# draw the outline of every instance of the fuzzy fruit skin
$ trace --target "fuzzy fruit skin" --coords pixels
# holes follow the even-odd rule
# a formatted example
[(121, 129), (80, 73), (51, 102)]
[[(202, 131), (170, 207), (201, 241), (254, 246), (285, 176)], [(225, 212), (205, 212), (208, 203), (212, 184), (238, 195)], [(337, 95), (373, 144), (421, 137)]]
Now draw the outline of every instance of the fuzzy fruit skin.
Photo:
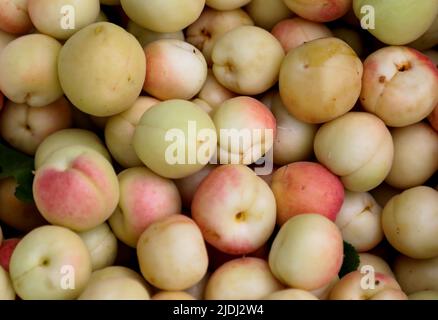
[(427, 259), (436, 257), (438, 254), (438, 240), (436, 236), (438, 229), (438, 191), (432, 188), (424, 186), (420, 186), (405, 190), (400, 194), (393, 197), (385, 206), (382, 213), (382, 224), (385, 235), (390, 244), (400, 252), (412, 258), (419, 259)]
[(346, 189), (357, 192), (363, 192), (368, 191), (376, 187), (382, 183), (388, 174), (391, 168), (393, 160), (394, 148), (392, 138), (390, 132), (382, 120), (372, 114), (361, 112), (350, 112), (338, 118), (321, 126), (316, 135), (314, 143), (315, 154), (319, 162), (325, 166), (332, 172), (340, 177)]
[(143, 232), (150, 225), (154, 222), (171, 215), (175, 215), (181, 213), (181, 199), (178, 190), (173, 181), (161, 177), (144, 167), (135, 167), (124, 170), (118, 174), (120, 197), (118, 205), (116, 209), (109, 219), (110, 225), (116, 236), (123, 242), (131, 247), (135, 248), (139, 238)]
[[(438, 104), (438, 71), (435, 66), (429, 58), (418, 51), (408, 47), (403, 47), (391, 46), (380, 49), (368, 56), (364, 62), (363, 84), (360, 99), (361, 104), (365, 110), (376, 115), (384, 121), (388, 126), (395, 127), (404, 127), (419, 122), (428, 116)], [(421, 86), (417, 85), (421, 82)]]
[(141, 118), (144, 112), (161, 101), (154, 98), (145, 96), (140, 96), (129, 109), (119, 114), (113, 116), (109, 118), (105, 126), (104, 132), (106, 145), (114, 158), (119, 164), (126, 168), (134, 167), (142, 165), (142, 163), (135, 152), (133, 145), (133, 138), (135, 129)]
[(95, 133), (87, 130), (74, 128), (60, 130), (46, 137), (38, 147), (35, 154), (35, 169), (41, 167), (44, 163), (53, 153), (62, 148), (70, 146), (78, 145), (90, 148), (99, 153), (111, 162), (111, 156), (103, 143)]
[(154, 286), (160, 289), (168, 291), (179, 291), (187, 289), (201, 280), (207, 272), (208, 262), (208, 257), (204, 241), (200, 230), (193, 220), (183, 215), (173, 215), (157, 221), (149, 226), (143, 233), (139, 239), (137, 245), (137, 255), (141, 271), (146, 280)]
[(32, 22), (29, 16), (27, 8), (27, 4), (28, 0), (2, 0), (0, 3), (0, 29), (6, 32), (13, 34), (23, 34), (28, 32), (33, 28)]
[(205, 4), (205, 0), (153, 0), (149, 1), (137, 0), (121, 0), (120, 2), (124, 11), (128, 16), (132, 20), (142, 27), (158, 32), (174, 32), (182, 30), (191, 24), (200, 16)]
[(401, 189), (406, 189), (424, 184), (430, 178), (431, 178), (438, 169), (438, 132), (434, 131), (427, 123), (418, 123), (413, 125), (401, 128), (395, 128), (391, 130), (394, 143), (394, 161), (390, 172), (385, 181), (392, 186)]
[(31, 34), (16, 38), (12, 41), (2, 50), (0, 58), (0, 89), (5, 96), (10, 100), (16, 103), (25, 103), (33, 107), (41, 107), (52, 103), (62, 97), (63, 93), (57, 73), (57, 62), (62, 46), (58, 41), (46, 35), (40, 34)]
[(137, 273), (131, 269), (125, 267), (115, 266), (111, 266), (93, 272), (87, 285), (78, 298), (78, 300), (149, 300), (150, 296), (149, 289), (143, 278)]
[(363, 6), (370, 6), (374, 8), (375, 24), (374, 28), (368, 28), (368, 31), (385, 44), (392, 45), (405, 45), (421, 37), (430, 27), (438, 13), (438, 3), (434, 1), (400, 0), (391, 0), (387, 1), (373, 0), (353, 0), (353, 4), (354, 12), (360, 21), (366, 14), (369, 15), (369, 10), (365, 10), (361, 13)]
[(240, 95), (253, 95), (260, 94), (272, 87), (277, 82), (281, 64), (284, 57), (284, 51), (279, 42), (274, 36), (264, 29), (254, 26), (240, 26), (223, 35), (216, 43), (212, 52), (213, 71), (215, 76), (220, 83), (228, 89)]
[[(96, 21), (100, 11), (100, 5), (99, 0), (28, 0), (28, 12), (33, 24), (40, 32), (51, 36), (58, 39), (67, 39), (76, 32), (86, 26)], [(75, 10), (75, 25), (73, 29), (63, 27), (60, 21), (62, 10), (65, 6), (73, 6)]]
[[(60, 83), (65, 94), (74, 105), (83, 112), (96, 116), (110, 116), (127, 110), (140, 95), (146, 74), (146, 61), (143, 49), (134, 36), (115, 24), (107, 22), (99, 22), (87, 26), (79, 31), (69, 38), (60, 51), (58, 62), (58, 72)], [(96, 58), (102, 56), (106, 59)]]
[(71, 105), (63, 96), (60, 99), (46, 106), (36, 107), (32, 107), (26, 104), (17, 104), (11, 101), (7, 101), (4, 109), (0, 116), (0, 134), (9, 144), (18, 150), (30, 155), (34, 155), (39, 145), (50, 135), (60, 130), (68, 128), (72, 125), (72, 118)]
[(147, 70), (143, 89), (156, 98), (161, 100), (180, 99), (188, 100), (193, 98), (201, 89), (205, 82), (207, 75), (207, 64), (203, 55), (196, 47), (184, 41), (173, 39), (160, 39), (149, 44), (144, 49), (146, 60), (146, 68)]
[[(247, 96), (239, 96), (223, 102), (213, 116), (214, 123), (217, 130), (218, 144), (217, 159), (220, 164), (244, 164), (248, 165), (255, 162), (271, 150), (276, 136), (276, 119), (270, 110), (262, 103), (258, 100)], [(238, 143), (235, 142), (235, 137), (241, 134), (242, 139), (238, 139)], [(249, 139), (245, 134), (249, 133)]]
[(289, 52), (282, 63), (279, 76), (279, 89), (282, 100), (289, 112), (297, 119), (309, 123), (324, 123), (343, 115), (354, 107), (359, 97), (361, 89), (363, 68), (362, 63), (352, 48), (340, 39), (330, 37), (310, 41)]
[(334, 222), (344, 200), (344, 189), (340, 180), (328, 170), (318, 163), (306, 162), (296, 162), (280, 168), (274, 173), (271, 184), (271, 188), (275, 196), (277, 205), (277, 220), (278, 224), (282, 225), (289, 219), (294, 216), (306, 213), (319, 213)]
[[(35, 229), (23, 237), (13, 252), (10, 263), (10, 273), (13, 285), (18, 296), (24, 300), (33, 299), (75, 299), (85, 287), (91, 275), (91, 258), (87, 248), (79, 236), (70, 230), (59, 226), (44, 226)], [(74, 289), (65, 290), (63, 287), (63, 266), (67, 266), (74, 267), (75, 277), (75, 285)]]
[(245, 8), (249, 15), (253, 20), (257, 26), (261, 27), (267, 30), (271, 30), (276, 24), (282, 20), (292, 17), (294, 15), (285, 4), (282, 0), (273, 0), (269, 1), (261, 0), (252, 0)]
[(352, 3), (352, 0), (288, 0), (284, 0), (284, 2), (289, 8), (291, 10), (298, 15), (309, 20), (319, 22), (327, 22), (335, 20), (341, 17), (346, 14), (351, 7)]
[(400, 286), (393, 277), (379, 273), (374, 274), (375, 283), (374, 284), (374, 288), (362, 288), (362, 283), (365, 275), (359, 271), (355, 271), (346, 275), (335, 285), (330, 294), (330, 300), (407, 300), (406, 294), (402, 292)]
[(0, 268), (0, 300), (15, 300), (15, 292), (9, 275), (1, 266)]
[(343, 240), (353, 245), (358, 252), (365, 252), (370, 250), (379, 244), (383, 238), (383, 232), (381, 224), (381, 215), (382, 207), (377, 204), (371, 194), (365, 192), (361, 193), (346, 191), (344, 202), (336, 218), (336, 224), (342, 232)]
[(244, 25), (251, 26), (255, 24), (245, 11), (241, 9), (222, 11), (214, 10), (216, 9), (206, 8), (197, 20), (187, 28), (187, 41), (198, 48), (203, 54), (209, 66), (213, 63), (211, 57), (213, 48), (217, 41), (221, 36), (237, 27)]
[(396, 278), (402, 288), (408, 295), (425, 290), (433, 290), (438, 291), (438, 259), (437, 257), (429, 259), (413, 259), (403, 255), (399, 255), (394, 262), (393, 270)]
[(33, 184), (33, 192), (36, 205), (44, 218), (53, 224), (64, 226), (77, 231), (84, 231), (94, 228), (109, 218), (116, 207), (119, 197), (119, 187), (116, 175), (112, 166), (102, 155), (91, 149), (81, 146), (71, 146), (60, 149), (52, 154), (36, 172)]
[(250, 2), (252, 0), (206, 0), (206, 5), (212, 8), (225, 11), (226, 10), (231, 10), (239, 8), (244, 6)]
[[(199, 171), (208, 163), (216, 150), (217, 142), (216, 129), (212, 120), (208, 114), (198, 106), (192, 102), (177, 99), (164, 101), (155, 105), (144, 113), (136, 127), (133, 139), (133, 144), (135, 152), (142, 162), (150, 169), (162, 177), (176, 179), (186, 177)], [(202, 131), (212, 135), (207, 138), (201, 135)], [(171, 134), (177, 131), (175, 137)], [(188, 132), (193, 128), (193, 133)], [(189, 148), (190, 145), (197, 148)], [(204, 150), (201, 155), (200, 151)]]
[(276, 216), (275, 211), (275, 198), (268, 185), (249, 168), (242, 165), (224, 165), (216, 168), (203, 180), (196, 192), (191, 206), (193, 218), (199, 226), (206, 241), (224, 253), (233, 254), (246, 254), (257, 250), (268, 240), (274, 229)]
[(360, 264), (357, 270), (361, 271), (361, 269), (365, 266), (372, 266), (376, 272), (390, 276), (395, 278), (395, 276), (393, 272), (387, 262), (380, 257), (369, 253), (359, 253), (360, 263)]
[(215, 271), (209, 279), (205, 291), (205, 296), (206, 300), (254, 300), (261, 299), (266, 296), (279, 290), (283, 289), (283, 285), (278, 281), (270, 271), (268, 263), (262, 259), (250, 257), (245, 257), (232, 260), (224, 264)]
[(298, 47), (307, 42), (318, 39), (328, 37), (332, 37), (333, 35), (329, 28), (322, 24), (306, 20), (302, 18), (297, 17), (291, 19), (283, 20), (274, 26), (271, 32), (281, 43), (286, 53)]
[(330, 283), (338, 273), (341, 267), (343, 258), (343, 242), (341, 233), (335, 224), (325, 217), (319, 214), (305, 214), (298, 215), (288, 220), (281, 228), (274, 239), (269, 256), (269, 265), (274, 275), (283, 283), (291, 287), (306, 290), (311, 290), (318, 289)]
[(161, 39), (176, 39), (184, 41), (185, 37), (182, 30), (174, 32), (166, 33), (156, 32), (142, 27), (137, 24), (130, 19), (126, 28), (128, 32), (134, 35), (140, 43), (143, 48), (152, 42)]
[(87, 231), (79, 233), (79, 235), (84, 242), (88, 249), (90, 253), (92, 266), (93, 271), (105, 268), (114, 264), (116, 258), (118, 246), (117, 243), (117, 239), (111, 230), (108, 224), (104, 223), (96, 227)]

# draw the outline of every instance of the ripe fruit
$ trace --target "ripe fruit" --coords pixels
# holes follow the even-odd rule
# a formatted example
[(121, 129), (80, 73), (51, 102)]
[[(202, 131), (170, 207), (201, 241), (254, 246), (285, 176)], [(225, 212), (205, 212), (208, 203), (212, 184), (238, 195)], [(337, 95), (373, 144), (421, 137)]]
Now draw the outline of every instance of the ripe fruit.
[(145, 96), (140, 96), (128, 110), (113, 116), (109, 118), (105, 126), (104, 132), (106, 145), (114, 158), (119, 164), (126, 168), (134, 167), (142, 165), (141, 161), (138, 157), (133, 146), (133, 138), (136, 126), (137, 126), (144, 112), (154, 105), (160, 102), (160, 101), (154, 98)]
[(74, 105), (83, 112), (96, 116), (110, 116), (126, 110), (132, 105), (139, 95), (143, 86), (146, 73), (146, 63), (143, 50), (137, 40), (133, 36), (117, 25), (106, 22), (92, 24), (82, 29), (69, 38), (62, 48), (58, 61), (58, 71), (60, 83), (65, 94)]
[(156, 104), (145, 112), (135, 130), (133, 141), (134, 148), (138, 156), (145, 165), (150, 169), (163, 177), (176, 179), (186, 177), (199, 171), (208, 163), (215, 152), (217, 143), (216, 130), (213, 122), (206, 112), (192, 102), (181, 100), (170, 100)]
[(257, 26), (261, 27), (269, 31), (279, 22), (294, 15), (285, 4), (283, 0), (272, 0), (268, 1), (262, 0), (252, 0), (245, 8), (249, 15), (253, 20)]
[(28, 32), (32, 29), (32, 23), (29, 17), (27, 7), (27, 0), (0, 0), (0, 29), (6, 32), (16, 34), (22, 34)]
[(393, 268), (395, 275), (403, 290), (407, 295), (425, 290), (438, 290), (438, 259), (437, 257), (429, 259), (413, 259), (403, 255), (399, 255), (395, 260)]
[(207, 65), (204, 57), (200, 51), (189, 43), (180, 40), (172, 39), (161, 39), (151, 43), (144, 48), (146, 58), (147, 66), (146, 78), (144, 84), (144, 90), (156, 98), (161, 100), (182, 99), (188, 100), (194, 97), (201, 89), (207, 77)]
[(194, 196), (191, 209), (193, 218), (199, 226), (206, 241), (221, 251), (230, 254), (245, 254), (253, 252), (259, 248), (268, 240), (274, 229), (276, 216), (275, 211), (275, 198), (268, 185), (249, 168), (242, 165), (224, 165), (216, 168), (201, 182)]
[(181, 213), (181, 200), (177, 189), (173, 181), (158, 176), (148, 169), (143, 167), (135, 167), (124, 170), (118, 175), (120, 194), (120, 199), (117, 207), (109, 220), (110, 225), (115, 234), (121, 241), (130, 246), (135, 248), (139, 237), (151, 224), (165, 217)]
[(392, 186), (401, 189), (406, 189), (424, 184), (438, 169), (438, 132), (434, 131), (430, 126), (425, 123), (418, 123), (413, 125), (400, 128), (395, 128), (391, 130), (394, 143), (394, 158), (391, 170), (385, 181)]
[(148, 300), (151, 298), (147, 287), (140, 275), (130, 269), (123, 267), (108, 267), (103, 269), (93, 272), (87, 285), (78, 298), (78, 300)]
[(435, 258), (438, 254), (438, 241), (436, 234), (438, 231), (438, 192), (432, 188), (424, 186), (419, 186), (405, 191), (400, 194), (393, 197), (385, 206), (382, 213), (382, 224), (385, 235), (390, 244), (400, 252), (412, 258), (421, 259)]
[(280, 44), (277, 39), (264, 29), (253, 26), (240, 26), (230, 31), (221, 37), (215, 44), (212, 52), (213, 70), (215, 76), (220, 83), (233, 92), (244, 95), (254, 95), (259, 94), (267, 90), (277, 82), (281, 63), (284, 57), (284, 52)]
[(251, 97), (242, 96), (227, 100), (221, 104), (213, 116), (214, 123), (217, 130), (218, 144), (218, 150), (217, 155), (219, 163), (224, 164), (250, 164), (256, 162), (272, 148), (274, 140), (276, 136), (276, 121), (273, 115), (267, 107), (259, 101)]
[(58, 150), (45, 160), (44, 164), (36, 171), (33, 186), (33, 192), (36, 205), (45, 219), (54, 224), (67, 227), (77, 231), (86, 231), (99, 225), (109, 218), (116, 207), (119, 197), (119, 188), (116, 175), (112, 166), (102, 155), (92, 149), (81, 146), (70, 146)]
[(137, 0), (120, 0), (124, 12), (129, 16), (129, 18), (141, 26), (156, 32), (175, 32), (183, 29), (195, 21), (201, 13), (205, 4), (205, 0), (151, 0), (147, 1)]
[(36, 107), (32, 107), (26, 104), (17, 104), (8, 100), (0, 117), (0, 134), (5, 141), (18, 150), (30, 155), (34, 155), (38, 147), (45, 138), (51, 134), (59, 130), (65, 129), (70, 127), (72, 122), (71, 104), (63, 97), (46, 106)]
[(109, 161), (111, 161), (111, 157), (99, 137), (93, 132), (81, 129), (68, 129), (60, 130), (52, 134), (42, 141), (35, 153), (35, 168), (37, 169), (44, 164), (45, 161), (56, 151), (65, 147), (78, 145), (90, 148), (99, 153)]
[[(15, 249), (10, 262), (10, 274), (14, 288), (18, 296), (24, 300), (33, 299), (75, 299), (85, 287), (90, 277), (91, 271), (91, 258), (86, 246), (78, 235), (71, 231), (65, 228), (56, 226), (44, 226), (35, 229), (23, 237)], [(71, 272), (74, 272), (74, 284), (71, 276)]]
[[(31, 21), (40, 32), (51, 36), (58, 39), (67, 39), (76, 32), (88, 25), (96, 21), (100, 10), (99, 0), (27, 0), (28, 4), (27, 7)], [(72, 6), (74, 9), (74, 28), (65, 28), (65, 22), (61, 18), (63, 14), (68, 14), (72, 12), (64, 10), (68, 6)]]
[[(368, 27), (368, 31), (381, 41), (389, 45), (404, 45), (417, 39), (428, 30), (438, 13), (438, 2), (432, 1), (400, 0), (353, 0), (354, 12), (359, 19), (364, 19), (367, 23), (371, 18), (375, 23)], [(373, 8), (370, 15), (370, 8)]]
[(299, 120), (310, 123), (323, 123), (341, 116), (353, 108), (360, 94), (362, 71), (362, 63), (353, 50), (342, 40), (335, 38), (323, 38), (306, 43), (290, 52), (283, 61), (280, 72), (279, 83), (280, 94), (285, 105), (289, 112)]
[(326, 166), (329, 170), (340, 177), (345, 187), (350, 191), (363, 192), (371, 190), (381, 184), (388, 174), (392, 166), (394, 149), (392, 138), (389, 131), (383, 122), (378, 118), (368, 113), (360, 112), (350, 112), (330, 122), (324, 124), (318, 131), (315, 138), (314, 145), (315, 154), (319, 162)]
[(84, 242), (87, 247), (91, 257), (92, 270), (94, 271), (100, 269), (113, 265), (115, 261), (117, 253), (117, 240), (115, 236), (107, 224), (104, 223), (94, 228), (80, 233), (78, 234)]
[(226, 33), (237, 27), (245, 25), (251, 26), (255, 24), (244, 10), (239, 9), (223, 11), (218, 11), (207, 7), (196, 21), (190, 25), (186, 32), (187, 36), (187, 41), (198, 48), (202, 52), (209, 66), (212, 64), (211, 57), (213, 48), (218, 39)]
[[(438, 104), (438, 70), (427, 57), (415, 50), (407, 47), (385, 47), (373, 53), (365, 60), (364, 65), (363, 83), (360, 101), (365, 110), (375, 114), (385, 122), (388, 126), (397, 127), (407, 126), (419, 122), (428, 116)], [(420, 81), (422, 86), (417, 86)]]
[(261, 259), (248, 257), (232, 260), (224, 264), (213, 273), (209, 279), (205, 291), (205, 298), (208, 300), (254, 300), (261, 299), (266, 296), (284, 288), (273, 275), (270, 270), (267, 262)]
[(402, 292), (400, 286), (394, 278), (390, 276), (378, 273), (374, 274), (375, 283), (370, 283), (372, 277), (369, 279), (364, 278), (364, 274), (359, 271), (354, 271), (345, 276), (335, 285), (330, 294), (330, 299), (333, 300), (407, 300), (407, 296)]
[(339, 230), (333, 222), (319, 214), (302, 214), (294, 217), (288, 220), (281, 228), (274, 240), (269, 256), (269, 265), (275, 277), (288, 286), (299, 289), (309, 290), (318, 289), (330, 283), (333, 278), (338, 274), (343, 260), (343, 245), (342, 236)]
[(286, 53), (302, 45), (307, 42), (318, 39), (323, 38), (330, 37), (333, 35), (329, 28), (322, 24), (310, 21), (298, 17), (290, 19), (283, 20), (274, 26), (271, 32), (279, 41), (281, 43), (283, 48)]
[(137, 255), (141, 271), (146, 280), (154, 286), (162, 290), (175, 291), (185, 290), (194, 285), (202, 279), (207, 271), (208, 261), (207, 253), (201, 232), (193, 220), (183, 215), (171, 215), (160, 220), (150, 225), (143, 233), (137, 243)]
[(289, 8), (291, 10), (302, 17), (312, 21), (323, 22), (327, 22), (335, 20), (341, 17), (346, 14), (351, 7), (352, 0), (288, 0), (284, 0), (285, 3)]
[(375, 247), (383, 238), (383, 232), (381, 224), (381, 213), (382, 209), (369, 193), (363, 192), (362, 193), (346, 191), (344, 202), (336, 218), (336, 224), (341, 231), (344, 240), (354, 246), (357, 251), (362, 252), (368, 251)]
[(0, 58), (0, 89), (5, 96), (10, 100), (19, 104), (25, 103), (33, 107), (41, 107), (52, 103), (59, 99), (63, 94), (58, 77), (57, 70), (57, 61), (61, 48), (61, 44), (54, 39), (48, 36), (40, 34), (33, 34), (20, 37), (10, 42), (2, 51)]
[(306, 162), (296, 162), (279, 168), (274, 174), (271, 184), (272, 190), (275, 196), (277, 207), (277, 222), (281, 225), (294, 216), (306, 213), (319, 213), (334, 222), (344, 200), (344, 189), (340, 180), (328, 170), (318, 163)]

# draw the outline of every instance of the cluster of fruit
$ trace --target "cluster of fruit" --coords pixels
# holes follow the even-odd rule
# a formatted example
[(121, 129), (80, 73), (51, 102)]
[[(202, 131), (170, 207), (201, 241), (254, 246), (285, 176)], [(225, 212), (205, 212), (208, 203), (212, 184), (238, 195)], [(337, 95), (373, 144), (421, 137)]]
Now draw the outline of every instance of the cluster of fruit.
[(438, 50), (438, 0), (22, 0), (0, 0), (0, 224), (0, 299), (250, 299), (438, 299), (438, 196), (436, 177), (438, 166)]

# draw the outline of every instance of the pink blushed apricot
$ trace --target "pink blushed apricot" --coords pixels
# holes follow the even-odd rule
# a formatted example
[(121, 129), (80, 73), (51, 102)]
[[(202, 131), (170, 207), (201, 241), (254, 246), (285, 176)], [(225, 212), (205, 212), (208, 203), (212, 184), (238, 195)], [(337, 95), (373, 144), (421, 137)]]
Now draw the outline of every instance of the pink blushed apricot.
[(317, 163), (307, 162), (297, 162), (285, 166), (277, 170), (274, 175), (272, 180), (271, 187), (276, 198), (277, 208), (277, 220), (280, 225), (284, 224), (288, 219), (296, 215), (307, 213), (319, 213), (334, 222), (343, 203), (344, 197), (344, 188), (339, 178), (333, 174), (323, 166)]

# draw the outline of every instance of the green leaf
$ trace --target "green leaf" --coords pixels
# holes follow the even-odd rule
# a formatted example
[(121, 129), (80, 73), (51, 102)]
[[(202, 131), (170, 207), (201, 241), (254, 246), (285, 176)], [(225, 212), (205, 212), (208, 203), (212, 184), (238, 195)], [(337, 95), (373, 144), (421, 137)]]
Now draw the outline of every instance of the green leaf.
[(341, 269), (338, 274), (340, 278), (349, 273), (357, 270), (359, 266), (360, 262), (360, 258), (356, 250), (352, 245), (345, 241), (344, 242), (344, 256), (343, 263)]
[(24, 154), (6, 146), (0, 142), (0, 178), (13, 177), (17, 182), (17, 187), (14, 195), (20, 200), (24, 202), (33, 202), (32, 185), (34, 176), (33, 172), (34, 168), (34, 159)]

